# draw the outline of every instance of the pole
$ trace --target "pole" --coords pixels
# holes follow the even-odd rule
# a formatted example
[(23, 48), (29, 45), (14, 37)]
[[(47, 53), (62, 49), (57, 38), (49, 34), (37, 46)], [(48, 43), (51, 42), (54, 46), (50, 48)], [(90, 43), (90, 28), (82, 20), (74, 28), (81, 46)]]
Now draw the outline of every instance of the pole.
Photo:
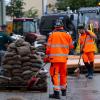
[(44, 15), (44, 0), (42, 0), (42, 15)]
[(1, 23), (3, 26), (4, 21), (3, 23), (3, 0), (1, 0)]
[(0, 20), (1, 20), (0, 24), (2, 25), (6, 23), (5, 18), (6, 20), (5, 16), (6, 16), (5, 3), (4, 2), (6, 1), (2, 0), (0, 2), (0, 7), (1, 5), (0, 10), (1, 8), (0, 15)]

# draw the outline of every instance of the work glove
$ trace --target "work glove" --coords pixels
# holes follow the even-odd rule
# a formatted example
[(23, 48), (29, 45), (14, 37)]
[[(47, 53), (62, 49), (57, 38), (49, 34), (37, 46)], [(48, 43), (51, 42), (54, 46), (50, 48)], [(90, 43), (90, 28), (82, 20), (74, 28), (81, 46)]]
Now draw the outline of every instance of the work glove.
[(86, 35), (90, 35), (91, 34), (87, 31), (86, 30)]
[(45, 63), (49, 62), (49, 57), (46, 55), (43, 59), (44, 63)]
[(80, 52), (80, 54), (83, 54), (84, 53), (82, 49)]

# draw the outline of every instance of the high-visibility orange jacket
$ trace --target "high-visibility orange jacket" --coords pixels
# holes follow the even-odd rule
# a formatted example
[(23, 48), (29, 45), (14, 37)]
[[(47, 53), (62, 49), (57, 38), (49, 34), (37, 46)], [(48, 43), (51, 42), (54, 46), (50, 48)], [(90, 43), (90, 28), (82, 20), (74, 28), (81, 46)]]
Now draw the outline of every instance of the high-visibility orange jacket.
[(48, 39), (47, 45), (46, 52), (48, 55), (50, 59), (49, 58), (50, 62), (66, 62), (69, 51), (69, 49), (75, 48), (74, 47), (72, 43), (72, 39), (70, 35), (64, 31), (55, 31), (53, 32), (52, 32)]
[[(85, 52), (94, 52), (96, 50), (94, 42), (94, 37), (96, 37), (96, 35), (92, 32), (88, 30), (88, 31), (80, 35), (80, 42), (81, 50)], [(88, 32), (88, 33), (87, 34), (87, 32)]]

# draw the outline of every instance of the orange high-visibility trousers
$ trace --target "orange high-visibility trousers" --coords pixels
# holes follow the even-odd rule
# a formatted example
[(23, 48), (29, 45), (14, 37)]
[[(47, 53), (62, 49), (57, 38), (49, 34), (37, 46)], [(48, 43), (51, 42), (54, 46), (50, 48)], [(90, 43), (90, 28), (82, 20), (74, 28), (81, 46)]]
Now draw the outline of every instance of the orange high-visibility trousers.
[[(53, 85), (54, 85), (54, 90), (58, 91), (59, 89), (64, 90), (62, 89), (66, 89), (67, 81), (67, 74), (66, 76), (67, 72), (66, 74), (67, 70), (67, 67), (66, 62), (58, 62), (54, 63), (51, 63), (50, 69), (50, 73)], [(58, 77), (60, 74), (60, 80), (59, 82), (59, 77)]]
[(84, 52), (82, 56), (84, 62), (94, 62), (94, 52)]

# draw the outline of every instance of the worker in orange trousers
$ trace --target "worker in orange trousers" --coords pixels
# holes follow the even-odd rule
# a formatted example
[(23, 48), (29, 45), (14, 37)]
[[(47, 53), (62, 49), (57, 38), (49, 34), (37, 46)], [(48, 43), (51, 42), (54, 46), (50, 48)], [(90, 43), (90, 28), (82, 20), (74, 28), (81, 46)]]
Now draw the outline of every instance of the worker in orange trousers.
[(86, 29), (85, 28), (83, 24), (80, 24), (78, 27), (78, 28), (80, 35), (79, 40), (80, 38), (80, 42), (82, 57), (87, 70), (87, 74), (86, 77), (90, 79), (94, 78), (93, 77), (93, 73), (94, 63), (94, 53), (96, 49), (95, 47), (94, 40), (95, 39), (97, 38), (95, 34), (91, 31)]
[[(53, 31), (49, 36), (46, 48), (46, 53), (48, 56), (49, 61), (51, 64), (50, 68), (50, 72), (51, 80), (53, 84), (53, 87), (54, 93), (49, 95), (49, 98), (53, 98), (60, 99), (60, 95), (59, 93), (61, 89), (62, 95), (62, 96), (66, 96), (67, 80), (67, 63), (66, 65), (68, 57), (68, 56), (70, 49), (73, 49), (74, 47), (72, 43), (72, 39), (70, 35), (70, 34), (67, 33), (64, 29), (62, 21), (63, 20), (57, 19), (56, 23), (54, 27), (55, 27)], [(58, 77), (58, 76), (60, 75), (60, 81)]]

